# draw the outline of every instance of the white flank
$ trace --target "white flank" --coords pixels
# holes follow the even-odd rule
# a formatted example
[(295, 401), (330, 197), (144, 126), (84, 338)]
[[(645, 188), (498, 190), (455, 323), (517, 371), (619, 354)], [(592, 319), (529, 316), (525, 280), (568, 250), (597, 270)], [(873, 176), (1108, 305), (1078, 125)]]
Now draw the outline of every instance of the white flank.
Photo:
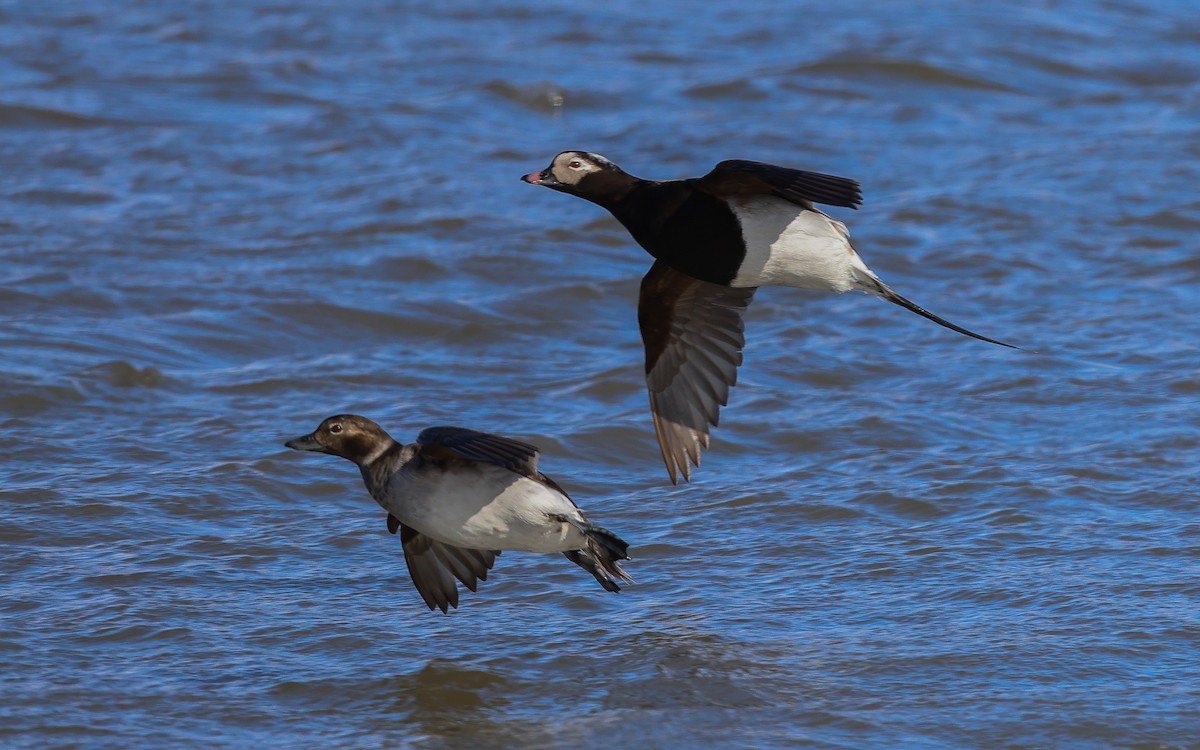
[(388, 484), (385, 508), (404, 523), (439, 541), (462, 548), (551, 552), (579, 549), (586, 546), (586, 537), (572, 525), (553, 519), (556, 514), (582, 521), (581, 513), (565, 496), (537, 482), (497, 466), (480, 464), (469, 468), (457, 467), (449, 472), (397, 472)]
[(765, 197), (746, 200), (732, 199), (731, 206), (740, 224), (748, 253), (731, 286), (742, 287), (773, 285), (841, 292), (864, 288), (859, 279), (874, 276), (850, 244), (848, 230), (844, 224), (815, 209), (805, 209), (782, 199)]

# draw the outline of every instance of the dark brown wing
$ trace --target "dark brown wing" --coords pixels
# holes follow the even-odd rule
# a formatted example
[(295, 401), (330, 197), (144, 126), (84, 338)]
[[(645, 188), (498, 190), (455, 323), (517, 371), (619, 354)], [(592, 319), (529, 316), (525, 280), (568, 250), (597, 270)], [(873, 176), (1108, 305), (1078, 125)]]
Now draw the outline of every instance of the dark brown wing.
[(540, 476), (537, 468), (538, 448), (530, 444), (500, 436), (464, 428), (441, 426), (422, 430), (417, 439), (422, 455), (437, 459), (443, 459), (451, 457), (494, 464), (536, 480)]
[(405, 559), (412, 581), (430, 610), (441, 608), (444, 614), (452, 607), (458, 607), (458, 594), (455, 578), (459, 580), (472, 591), (476, 590), (478, 580), (486, 580), (487, 575), (500, 551), (462, 549), (436, 541), (407, 526), (401, 525), (401, 538)]
[(642, 280), (638, 311), (639, 323), (645, 348), (647, 384), (655, 427), (663, 458), (673, 483), (677, 483), (679, 472), (690, 481), (690, 463), (699, 466), (700, 454), (709, 444), (709, 427), (718, 425), (719, 408), (727, 403), (729, 388), (736, 383), (744, 342), (742, 315), (752, 298), (756, 288), (734, 288), (703, 282), (657, 261)]
[(751, 195), (773, 195), (805, 207), (813, 203), (854, 208), (862, 203), (861, 189), (857, 180), (787, 168), (759, 162), (740, 160), (728, 160), (720, 163), (709, 173), (695, 182), (697, 188), (718, 196)]

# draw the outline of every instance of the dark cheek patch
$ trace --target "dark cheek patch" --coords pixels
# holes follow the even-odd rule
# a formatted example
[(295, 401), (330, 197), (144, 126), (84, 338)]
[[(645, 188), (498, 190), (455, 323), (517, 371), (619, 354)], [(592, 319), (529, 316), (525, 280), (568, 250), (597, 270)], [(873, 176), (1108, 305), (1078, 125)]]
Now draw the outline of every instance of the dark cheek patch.
[(359, 458), (367, 456), (372, 452), (372, 447), (370, 439), (365, 435), (347, 436), (342, 442), (342, 449), (346, 457), (351, 458)]

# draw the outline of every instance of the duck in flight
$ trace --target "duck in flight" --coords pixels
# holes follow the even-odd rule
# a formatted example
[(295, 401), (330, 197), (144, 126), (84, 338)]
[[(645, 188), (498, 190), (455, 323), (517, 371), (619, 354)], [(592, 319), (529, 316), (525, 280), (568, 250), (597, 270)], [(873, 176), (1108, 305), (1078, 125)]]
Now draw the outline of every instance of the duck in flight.
[(716, 425), (740, 366), (744, 341), (743, 314), (758, 286), (773, 285), (838, 292), (861, 291), (879, 297), (962, 334), (1005, 347), (1018, 348), (949, 323), (895, 292), (867, 267), (850, 243), (847, 226), (815, 208), (814, 204), (856, 208), (861, 202), (861, 189), (855, 180), (743, 160), (723, 161), (702, 178), (650, 182), (632, 176), (601, 155), (578, 150), (558, 153), (548, 168), (522, 176), (523, 181), (580, 197), (609, 210), (656, 261), (641, 282), (638, 311), (652, 415), (662, 456), (673, 483), (690, 479), (691, 465), (699, 466), (701, 451), (709, 446), (709, 428)]
[(347, 459), (358, 465), (368, 492), (387, 513), (387, 530), (400, 533), (404, 556), (412, 580), (429, 609), (458, 607), (457, 579), (473, 592), (504, 549), (546, 553), (558, 552), (593, 575), (606, 591), (619, 592), (618, 581), (631, 581), (619, 562), (628, 559), (626, 542), (610, 532), (592, 524), (565, 491), (537, 468), (539, 449), (527, 443), (474, 430), (454, 427), (432, 427), (420, 432), (415, 443), (401, 445), (376, 423), (358, 415), (337, 415), (324, 420), (315, 431), (284, 443), (287, 448), (325, 453)]

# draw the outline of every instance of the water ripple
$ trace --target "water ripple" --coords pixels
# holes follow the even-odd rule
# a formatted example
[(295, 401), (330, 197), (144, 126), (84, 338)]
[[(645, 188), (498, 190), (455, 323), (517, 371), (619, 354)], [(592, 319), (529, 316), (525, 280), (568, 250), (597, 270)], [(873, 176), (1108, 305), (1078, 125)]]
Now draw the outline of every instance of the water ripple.
[[(1, 745), (129, 746), (678, 747), (1189, 747), (1196, 737), (1195, 672), (1196, 449), (1195, 200), (1197, 50), (1190, 5), (875, 6), (856, 13), (814, 3), (767, 3), (753, 13), (717, 5), (527, 3), (421, 7), (356, 2), (340, 10), (288, 3), (74, 8), (10, 4), (0, 10), (2, 196), (0, 314), (0, 449), (8, 459), (0, 496)], [(751, 158), (856, 177), (868, 194), (862, 211), (830, 210), (850, 225), (862, 256), (901, 292), (951, 320), (1036, 350), (1018, 354), (970, 341), (875, 299), (761, 289), (747, 315), (745, 363), (693, 484), (666, 483), (647, 409), (635, 300), (649, 259), (601, 208), (517, 182), (563, 147), (595, 149), (646, 178), (694, 177), (724, 158)], [(490, 577), (449, 616), (427, 612), (408, 578), (399, 541), (347, 462), (286, 450), (282, 442), (338, 411), (368, 413), (405, 441), (430, 424), (462, 424), (508, 433), (542, 446), (541, 465), (600, 523), (631, 541), (634, 583), (612, 596), (559, 556), (505, 552)]]

